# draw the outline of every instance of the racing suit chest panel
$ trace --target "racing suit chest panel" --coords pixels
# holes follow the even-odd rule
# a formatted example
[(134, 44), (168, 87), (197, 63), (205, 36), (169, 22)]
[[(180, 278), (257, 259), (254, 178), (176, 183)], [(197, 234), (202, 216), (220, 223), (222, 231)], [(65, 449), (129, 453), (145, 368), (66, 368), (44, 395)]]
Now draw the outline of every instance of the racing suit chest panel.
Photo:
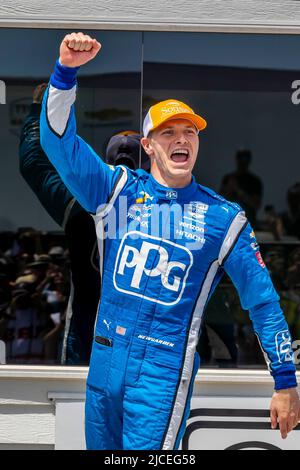
[[(217, 258), (228, 221), (227, 213), (221, 210), (219, 202), (208, 200), (207, 195), (203, 195), (201, 190), (194, 192), (192, 196), (199, 199), (191, 202), (188, 198), (175, 203), (182, 209), (182, 216), (174, 221), (171, 216), (158, 225), (159, 233), (153, 234), (151, 222), (153, 206), (166, 206), (168, 201), (159, 199), (152, 191), (152, 187), (137, 178), (129, 182), (122, 191), (114, 207), (116, 234), (115, 239), (106, 238), (105, 243), (105, 267), (103, 279), (103, 292), (113, 291), (114, 297), (111, 301), (116, 305), (122, 306), (133, 313), (133, 318), (142, 302), (146, 317), (155, 308), (156, 314), (169, 315), (167, 307), (174, 307), (173, 314), (178, 314), (181, 322), (180, 306), (190, 310), (198, 292), (199, 287), (211, 263)], [(171, 236), (167, 239), (162, 236), (165, 229)], [(141, 194), (146, 200), (144, 204), (135, 203), (141, 199)], [(140, 224), (148, 222), (148, 226)], [(126, 204), (121, 199), (126, 198)], [(169, 201), (171, 207), (173, 201)]]
[[(182, 355), (192, 312), (203, 281), (211, 264), (218, 256), (227, 220), (224, 213), (219, 208), (220, 203), (214, 204), (199, 190), (193, 191), (193, 200), (183, 198), (176, 203), (181, 209), (181, 216), (177, 219), (171, 216), (163, 218), (159, 227), (160, 233), (153, 235), (146, 225), (141, 226), (141, 222), (150, 222), (154, 205), (173, 206), (175, 201), (162, 199), (152, 192), (152, 187), (137, 179), (130, 180), (120, 194), (114, 206), (116, 237), (105, 239), (105, 265), (103, 281), (101, 307), (96, 328), (97, 334), (105, 334), (104, 320), (113, 324), (110, 335), (114, 336), (117, 327), (125, 328), (127, 337), (131, 337), (131, 344), (130, 360), (139, 362), (141, 357), (160, 357), (160, 351), (167, 351), (169, 356), (174, 358), (169, 362), (178, 364)], [(169, 230), (170, 238), (163, 238), (163, 230)]]

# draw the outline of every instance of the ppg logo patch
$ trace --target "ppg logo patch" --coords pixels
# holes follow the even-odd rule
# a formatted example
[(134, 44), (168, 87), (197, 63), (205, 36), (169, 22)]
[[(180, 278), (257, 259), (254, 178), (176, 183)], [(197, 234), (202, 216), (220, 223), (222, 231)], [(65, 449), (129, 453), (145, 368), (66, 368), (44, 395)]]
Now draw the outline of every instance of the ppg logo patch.
[(193, 257), (191, 252), (184, 246), (178, 245), (173, 242), (136, 231), (131, 231), (124, 235), (119, 248), (114, 271), (114, 284), (116, 289), (121, 292), (131, 295), (141, 297), (150, 301), (166, 305), (173, 305), (179, 302), (184, 291), (189, 271), (193, 263)]

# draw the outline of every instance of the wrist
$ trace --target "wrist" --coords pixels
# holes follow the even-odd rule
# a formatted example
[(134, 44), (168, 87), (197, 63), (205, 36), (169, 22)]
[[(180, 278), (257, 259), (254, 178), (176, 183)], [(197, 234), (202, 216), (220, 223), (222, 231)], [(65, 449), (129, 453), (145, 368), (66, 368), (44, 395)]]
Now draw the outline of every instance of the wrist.
[(63, 58), (62, 60), (60, 56), (57, 60), (58, 64), (68, 69), (76, 69), (76, 70), (80, 68), (78, 67), (73, 67), (65, 63), (64, 64)]
[(76, 84), (76, 77), (79, 67), (69, 67), (64, 65), (60, 63), (59, 59), (57, 59), (56, 62), (53, 74), (51, 76), (50, 82), (54, 87), (59, 89), (66, 90), (73, 88)]
[(286, 394), (287, 393), (291, 393), (291, 391), (296, 391), (298, 394), (297, 387), (296, 385), (295, 387), (293, 387), (282, 389), (275, 390), (276, 393)]

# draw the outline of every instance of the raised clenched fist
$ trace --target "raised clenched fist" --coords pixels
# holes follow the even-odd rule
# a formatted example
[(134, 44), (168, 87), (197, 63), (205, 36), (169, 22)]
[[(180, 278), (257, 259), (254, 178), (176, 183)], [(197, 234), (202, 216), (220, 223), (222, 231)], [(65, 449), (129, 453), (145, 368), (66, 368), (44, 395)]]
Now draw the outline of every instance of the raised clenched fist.
[(81, 32), (77, 33), (73, 33), (66, 35), (62, 42), (60, 46), (60, 55), (59, 60), (62, 65), (70, 67), (77, 67), (82, 65), (93, 59), (97, 54), (101, 48), (101, 44), (95, 39), (93, 39), (89, 36)]

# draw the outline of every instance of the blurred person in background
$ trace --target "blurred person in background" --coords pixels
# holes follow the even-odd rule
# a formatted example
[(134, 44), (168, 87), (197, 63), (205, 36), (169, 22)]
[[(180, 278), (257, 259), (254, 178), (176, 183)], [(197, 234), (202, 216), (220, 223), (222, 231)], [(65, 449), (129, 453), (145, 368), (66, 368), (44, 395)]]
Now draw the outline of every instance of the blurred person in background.
[(48, 317), (51, 319), (53, 328), (43, 337), (45, 348), (45, 362), (59, 362), (59, 360), (61, 353), (63, 337), (63, 331), (65, 323), (65, 317), (69, 294), (69, 278), (65, 276), (63, 272), (57, 266), (48, 270), (45, 278), (37, 287), (36, 292), (40, 294), (41, 299), (44, 310)]
[(273, 205), (266, 205), (264, 209), (264, 213), (265, 217), (263, 221), (260, 221), (258, 229), (263, 231), (270, 232), (273, 236), (274, 240), (277, 241), (281, 240), (284, 234), (284, 228), (283, 224), (282, 219), (278, 213), (276, 211)]
[(287, 196), (288, 210), (282, 213), (281, 217), (283, 225), (286, 235), (294, 236), (300, 239), (300, 183), (298, 182), (292, 186), (288, 189)]
[(44, 346), (43, 337), (50, 327), (47, 317), (43, 312), (37, 296), (33, 293), (29, 286), (23, 286), (25, 287), (12, 290), (12, 299), (9, 311), (9, 318), (7, 322), (5, 338), (8, 363), (39, 363), (43, 362), (44, 356)]
[[(36, 87), (33, 93), (33, 102), (22, 129), (19, 150), (20, 172), (45, 209), (52, 218), (65, 232), (70, 259), (71, 282), (70, 295), (65, 317), (65, 331), (61, 356), (61, 362), (68, 364), (89, 364), (94, 328), (101, 287), (99, 272), (99, 260), (94, 220), (80, 205), (66, 187), (56, 170), (49, 161), (40, 144), (40, 114), (42, 97), (48, 84), (41, 84)], [(149, 159), (140, 145), (140, 135), (130, 130), (119, 133), (110, 139), (107, 146), (106, 157), (106, 162), (113, 165), (120, 164), (125, 164), (130, 168), (135, 169), (139, 167), (140, 162), (145, 169), (149, 168)], [(61, 263), (63, 254), (62, 248), (57, 246), (51, 248), (48, 253), (53, 263)]]
[(256, 215), (258, 210), (261, 206), (263, 194), (263, 185), (260, 178), (249, 171), (252, 159), (252, 154), (250, 150), (245, 149), (241, 149), (237, 151), (235, 158), (236, 160), (236, 170), (233, 172), (224, 176), (222, 181), (220, 191), (219, 189), (220, 194), (230, 201), (237, 202), (245, 211), (248, 219), (253, 228), (257, 228)]
[(280, 292), (286, 288), (285, 280), (286, 276), (287, 264), (287, 258), (285, 246), (281, 244), (276, 245), (266, 245), (264, 258), (267, 266), (270, 272), (271, 277), (274, 284), (276, 288)]

